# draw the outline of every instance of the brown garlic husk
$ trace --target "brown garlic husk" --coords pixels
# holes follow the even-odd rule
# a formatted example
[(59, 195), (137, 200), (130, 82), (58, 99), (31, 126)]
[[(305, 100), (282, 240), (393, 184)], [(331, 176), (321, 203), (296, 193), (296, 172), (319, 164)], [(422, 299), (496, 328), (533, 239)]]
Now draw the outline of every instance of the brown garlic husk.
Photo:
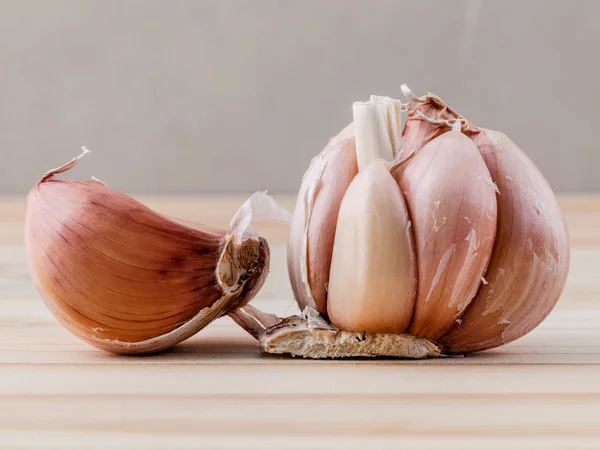
[[(397, 154), (392, 131), (386, 139), (385, 131), (394, 121), (394, 111), (377, 106), (395, 104), (378, 96), (361, 106), (361, 114), (373, 109), (377, 113), (362, 123), (372, 122), (373, 133), (366, 135), (359, 116), (355, 113), (353, 126), (359, 171), (342, 199), (335, 236), (327, 302), (330, 320), (307, 305), (298, 316), (280, 319), (247, 306), (233, 313), (233, 319), (258, 339), (264, 351), (314, 358), (330, 358), (364, 356), (388, 356), (418, 358), (467, 353), (497, 347), (521, 337), (539, 325), (554, 307), (565, 285), (569, 267), (570, 250), (566, 222), (553, 192), (537, 168), (514, 143), (501, 133), (476, 127), (433, 94), (417, 98), (403, 85), (403, 90), (412, 103), (401, 143), (412, 155)], [(377, 223), (381, 218), (363, 206), (369, 200), (374, 204), (397, 188), (408, 206), (409, 231), (414, 234), (419, 280), (413, 314), (409, 324), (401, 317), (396, 329), (389, 328), (385, 311), (394, 319), (394, 295), (380, 296), (385, 287), (407, 276), (406, 270), (394, 278), (386, 269), (388, 258), (362, 258), (359, 248), (377, 240), (382, 255), (388, 249), (367, 230), (362, 240), (355, 236), (340, 238), (343, 257), (335, 258), (339, 232), (360, 224)], [(388, 186), (384, 196), (368, 197), (377, 190), (362, 188), (368, 198), (358, 198), (351, 188), (376, 159), (382, 156), (398, 184)], [(355, 216), (345, 211), (346, 195), (357, 207)], [(380, 169), (376, 184), (386, 184), (390, 174)], [(385, 273), (379, 284), (370, 282), (378, 272)], [(368, 290), (355, 298), (360, 286), (371, 286)], [(402, 164), (388, 161), (392, 158), (403, 157)], [(353, 259), (358, 261), (359, 271), (352, 267)], [(336, 288), (330, 286), (334, 279), (340, 280)], [(393, 233), (394, 227), (390, 225), (385, 234)], [(343, 285), (345, 271), (348, 286)], [(371, 320), (379, 314), (383, 320)], [(341, 295), (333, 294), (339, 286)]]
[(67, 164), (46, 174), (31, 190), (27, 199), (25, 241), (29, 266), (36, 286), (49, 310), (68, 331), (97, 348), (115, 353), (136, 354), (157, 352), (171, 347), (193, 335), (212, 321), (246, 304), (260, 289), (268, 273), (269, 249), (265, 240), (256, 236), (232, 231), (187, 226), (158, 214), (137, 201), (96, 181), (77, 181), (58, 179), (54, 175), (70, 170), (82, 155)]

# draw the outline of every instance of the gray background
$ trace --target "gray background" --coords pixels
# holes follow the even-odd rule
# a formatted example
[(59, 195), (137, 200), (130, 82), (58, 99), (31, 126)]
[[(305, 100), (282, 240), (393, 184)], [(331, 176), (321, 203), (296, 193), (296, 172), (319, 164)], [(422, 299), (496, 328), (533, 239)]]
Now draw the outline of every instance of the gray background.
[(336, 0), (274, 1), (132, 1), (0, 1), (0, 193), (24, 194), (42, 173), (75, 155), (83, 143), (95, 152), (71, 175), (81, 177), (96, 176), (116, 188), (135, 193), (234, 193), (268, 188), (273, 192), (294, 192), (311, 157), (322, 149), (328, 138), (351, 120), (351, 104), (373, 93), (397, 96), (404, 81), (418, 94), (434, 91), (475, 123), (505, 132), (533, 158), (557, 191), (587, 191), (600, 189), (599, 109), (600, 99), (600, 1), (524, 1), (350, 1)]

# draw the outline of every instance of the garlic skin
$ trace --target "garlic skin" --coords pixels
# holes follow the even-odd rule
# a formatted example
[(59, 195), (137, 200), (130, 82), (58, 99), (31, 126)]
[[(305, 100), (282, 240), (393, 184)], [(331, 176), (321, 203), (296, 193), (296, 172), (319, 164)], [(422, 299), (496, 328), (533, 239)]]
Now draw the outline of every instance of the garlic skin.
[(490, 258), (495, 235), (497, 210), (494, 185), (485, 164), (474, 143), (460, 131), (448, 131), (426, 144), (400, 173), (396, 175), (407, 204), (413, 227), (418, 265), (418, 292), (410, 332), (414, 336), (426, 337), (435, 341), (456, 324), (477, 293)]
[(432, 140), (450, 130), (457, 119), (461, 121), (461, 132), (470, 137), (479, 130), (468, 121), (464, 120), (464, 118), (449, 106), (439, 97), (431, 93), (421, 97), (416, 97), (404, 83), (401, 87), (403, 93), (409, 101), (417, 102), (415, 106), (411, 109), (402, 132), (402, 139), (406, 147), (418, 151), (425, 145)]
[(570, 262), (570, 248), (568, 231), (565, 219), (552, 189), (532, 161), (511, 141), (503, 133), (482, 129), (472, 137), (486, 163), (489, 170), (501, 193), (498, 197), (499, 212), (496, 242), (486, 276), (487, 284), (482, 286), (476, 298), (459, 325), (443, 338), (441, 343), (449, 352), (468, 352), (488, 349), (514, 341), (537, 327), (549, 314), (558, 300), (566, 283)]
[(401, 193), (385, 162), (379, 158), (364, 168), (353, 180), (345, 194), (341, 205), (336, 229), (329, 281), (328, 312), (331, 322), (341, 330), (352, 332), (402, 333), (408, 326), (412, 316), (416, 290), (416, 261), (406, 206)]
[(302, 309), (308, 306), (316, 309), (323, 315), (327, 315), (327, 291), (337, 218), (342, 199), (357, 171), (357, 164), (352, 123), (335, 136), (320, 154), (313, 159), (302, 181), (293, 215), (287, 254), (289, 276), (296, 300)]
[(25, 242), (29, 265), (34, 282), (48, 308), (63, 326), (77, 337), (96, 347), (110, 352), (130, 354), (155, 352), (166, 349), (191, 336), (213, 320), (247, 303), (262, 285), (268, 272), (269, 248), (265, 240), (245, 236), (240, 244), (233, 232), (188, 227), (160, 215), (135, 200), (96, 181), (57, 180), (54, 176), (69, 169), (77, 162), (77, 158), (64, 166), (48, 173), (32, 188), (27, 198)]
[(433, 94), (417, 98), (404, 84), (403, 91), (408, 99), (417, 103), (409, 115), (403, 134), (404, 141), (418, 150), (434, 138), (447, 131), (458, 119), (462, 125), (462, 132), (471, 138), (477, 147), (499, 192), (496, 197), (498, 206), (497, 230), (491, 259), (485, 277), (485, 281), (465, 314), (450, 332), (438, 342), (444, 351), (456, 353), (472, 352), (493, 348), (518, 339), (538, 326), (554, 308), (566, 284), (570, 263), (570, 245), (566, 221), (553, 191), (537, 167), (508, 137), (498, 132), (476, 127), (453, 110), (441, 99)]

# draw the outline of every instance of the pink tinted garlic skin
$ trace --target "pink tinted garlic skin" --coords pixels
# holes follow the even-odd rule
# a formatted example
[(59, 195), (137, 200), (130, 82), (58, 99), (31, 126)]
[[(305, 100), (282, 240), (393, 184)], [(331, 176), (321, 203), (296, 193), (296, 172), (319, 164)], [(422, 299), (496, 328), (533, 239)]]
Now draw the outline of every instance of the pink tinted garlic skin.
[[(35, 184), (28, 194), (25, 221), (25, 247), (32, 280), (48, 309), (63, 327), (82, 340), (102, 350), (123, 354), (147, 354), (165, 350), (192, 336), (216, 319), (247, 304), (265, 282), (269, 267), (269, 247), (264, 239), (246, 234), (247, 227), (241, 228), (238, 235), (234, 230), (217, 230), (199, 225), (188, 226), (157, 213), (132, 198), (97, 181), (77, 181), (55, 177), (73, 168), (88, 151), (84, 148), (81, 154), (64, 165), (50, 171)], [(234, 217), (252, 218), (252, 206), (245, 208), (247, 201)], [(263, 193), (257, 193), (249, 199), (272, 200)]]
[(497, 210), (495, 189), (487, 168), (473, 141), (459, 131), (448, 131), (430, 142), (422, 148), (397, 177), (408, 206), (414, 232), (418, 266), (418, 292), (410, 334), (436, 341), (456, 324), (477, 293), (490, 258), (495, 235)]
[(318, 156), (313, 159), (309, 168), (303, 178), (293, 216), (288, 247), (288, 271), (293, 291), (297, 302), (301, 309), (309, 306), (314, 308), (323, 315), (327, 316), (327, 292), (332, 252), (339, 209), (345, 192), (358, 171), (357, 167), (354, 138), (351, 124), (330, 140), (329, 144)]
[(496, 197), (498, 213), (496, 235), (491, 258), (480, 289), (463, 316), (447, 334), (441, 337), (438, 343), (446, 353), (468, 353), (497, 347), (518, 339), (538, 326), (554, 308), (565, 286), (570, 264), (570, 245), (566, 221), (553, 191), (535, 164), (503, 133), (477, 127), (460, 116), (437, 96), (430, 94), (419, 100), (409, 115), (403, 134), (404, 143), (417, 151), (433, 139), (450, 130), (451, 122), (460, 118), (463, 133), (472, 139), (479, 151), (498, 190)]
[(533, 330), (545, 319), (555, 306), (565, 286), (570, 264), (570, 246), (566, 221), (552, 189), (534, 164), (519, 148), (502, 133), (481, 129), (480, 133), (473, 135), (473, 139), (484, 159), (488, 168), (500, 191), (497, 236), (486, 278), (487, 284), (483, 285), (461, 323), (442, 339), (441, 343), (448, 352), (472, 352), (496, 347), (513, 341)]

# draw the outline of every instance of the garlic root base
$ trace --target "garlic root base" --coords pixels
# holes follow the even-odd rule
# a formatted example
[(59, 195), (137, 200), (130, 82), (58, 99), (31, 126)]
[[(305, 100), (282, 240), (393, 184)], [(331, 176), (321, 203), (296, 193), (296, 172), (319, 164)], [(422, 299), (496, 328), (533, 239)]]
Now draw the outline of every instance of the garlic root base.
[(432, 342), (426, 339), (404, 334), (354, 333), (339, 330), (322, 318), (315, 309), (308, 307), (298, 316), (292, 316), (278, 320), (275, 315), (268, 314), (248, 305), (230, 314), (233, 320), (258, 339), (262, 350), (267, 353), (278, 354), (288, 354), (305, 358), (316, 359), (359, 357), (391, 357), (417, 359), (442, 356), (440, 349)]

